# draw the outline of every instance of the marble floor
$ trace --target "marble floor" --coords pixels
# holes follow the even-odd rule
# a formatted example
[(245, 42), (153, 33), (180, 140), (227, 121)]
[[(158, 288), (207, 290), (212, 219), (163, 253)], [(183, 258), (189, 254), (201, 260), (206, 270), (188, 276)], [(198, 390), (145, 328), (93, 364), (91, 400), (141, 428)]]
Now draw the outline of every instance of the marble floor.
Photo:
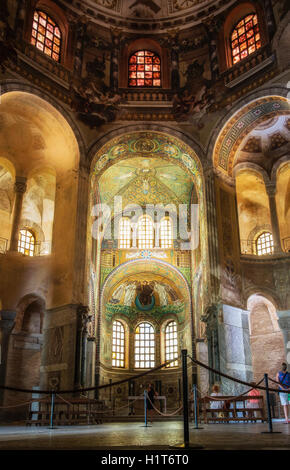
[[(5, 450), (113, 450), (121, 449), (126, 450), (148, 450), (169, 449), (183, 442), (183, 423), (179, 421), (163, 422), (154, 422), (151, 427), (144, 427), (144, 423), (132, 422), (106, 423), (99, 425), (68, 426), (55, 428), (51, 430), (46, 427), (27, 427), (19, 425), (6, 425), (0, 426), (0, 451)], [(203, 429), (194, 430), (194, 425), (190, 423), (190, 445), (201, 447), (205, 450), (239, 450), (243, 451), (252, 450), (290, 450), (290, 424), (284, 424), (282, 420), (274, 420), (272, 430), (280, 432), (276, 434), (262, 434), (269, 429), (267, 423), (254, 423), (213, 424), (201, 425)]]

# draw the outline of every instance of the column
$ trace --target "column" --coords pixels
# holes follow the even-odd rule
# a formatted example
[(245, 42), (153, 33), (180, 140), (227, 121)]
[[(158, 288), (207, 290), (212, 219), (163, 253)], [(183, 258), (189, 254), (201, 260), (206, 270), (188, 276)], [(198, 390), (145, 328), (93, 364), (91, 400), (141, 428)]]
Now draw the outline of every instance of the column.
[(24, 194), (27, 188), (26, 183), (26, 177), (16, 177), (15, 185), (14, 186), (15, 196), (13, 216), (11, 236), (10, 251), (18, 251), (18, 243), (20, 226), (22, 209), (23, 199)]
[(75, 246), (74, 275), (73, 294), (74, 296), (73, 303), (87, 303), (88, 295), (88, 283), (86, 275), (86, 262), (87, 258), (86, 254), (88, 246), (87, 243), (88, 215), (89, 189), (89, 167), (81, 163), (80, 164), (79, 170), (78, 189), (77, 218), (77, 222), (75, 238)]
[(276, 187), (275, 183), (271, 183), (271, 184), (266, 185), (266, 190), (268, 195), (269, 201), (269, 205), (271, 221), (272, 231), (274, 246), (274, 253), (281, 253), (282, 251), (280, 239), (280, 234), (278, 217), (277, 212), (275, 194), (276, 196)]
[(86, 306), (80, 305), (77, 309), (77, 323), (76, 346), (76, 356), (75, 379), (75, 388), (82, 386), (84, 386), (85, 380), (85, 359), (87, 335), (87, 327), (89, 320), (89, 308)]
[(205, 178), (205, 186), (206, 208), (207, 219), (208, 237), (208, 254), (210, 273), (211, 302), (214, 303), (218, 300), (219, 294), (220, 285), (219, 264), (218, 241), (217, 221), (216, 204), (215, 177), (213, 168), (209, 168), (204, 172)]

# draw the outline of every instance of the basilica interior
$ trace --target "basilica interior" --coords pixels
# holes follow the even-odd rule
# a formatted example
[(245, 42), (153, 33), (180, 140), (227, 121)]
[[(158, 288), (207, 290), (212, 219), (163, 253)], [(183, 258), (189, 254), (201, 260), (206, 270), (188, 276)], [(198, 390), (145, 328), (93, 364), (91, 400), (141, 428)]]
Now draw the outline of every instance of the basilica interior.
[[(11, 392), (3, 386), (31, 390), (71, 390), (95, 386), (86, 396), (111, 404), (113, 391), (96, 387), (129, 379), (114, 389), (114, 403), (125, 407), (129, 395), (137, 397), (151, 380), (160, 396), (166, 396), (169, 409), (181, 401), (181, 350), (214, 369), (247, 382), (260, 380), (265, 373), (274, 378), (282, 362), (290, 363), (290, 53), (290, 17), (288, 0), (71, 0), (2, 0), (0, 7), (0, 381), (0, 414), (9, 421), (26, 419), (26, 407), (13, 408), (13, 403), (29, 399), (32, 394)], [(224, 394), (240, 394), (245, 387), (189, 362), (188, 367), (189, 389), (195, 384), (206, 394), (218, 382)], [(140, 372), (153, 372), (139, 378)]]

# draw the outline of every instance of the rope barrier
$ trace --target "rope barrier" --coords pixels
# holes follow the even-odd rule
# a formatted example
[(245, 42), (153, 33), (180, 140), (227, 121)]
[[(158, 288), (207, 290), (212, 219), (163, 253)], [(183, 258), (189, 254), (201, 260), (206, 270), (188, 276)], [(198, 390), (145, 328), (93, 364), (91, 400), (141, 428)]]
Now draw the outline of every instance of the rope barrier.
[[(221, 372), (204, 364), (197, 360), (192, 358), (189, 354), (188, 356), (192, 361), (193, 362), (200, 366), (205, 368), (210, 371), (220, 375), (230, 380), (246, 386), (251, 386), (251, 384), (247, 382), (240, 380), (228, 375)], [(281, 390), (274, 389), (272, 388), (268, 388), (269, 392), (270, 391), (278, 393), (281, 393)], [(261, 390), (265, 391), (268, 389), (265, 387), (264, 387), (257, 385), (256, 388)]]
[[(222, 401), (226, 400), (231, 401), (238, 401), (239, 399), (240, 398), (247, 394), (251, 391), (257, 388), (258, 385), (264, 381), (264, 379), (263, 377), (256, 385), (255, 383), (255, 387), (253, 387), (245, 392), (237, 396), (227, 396), (223, 398), (219, 398), (215, 396), (205, 394), (203, 398), (209, 398), (213, 401)], [(196, 389), (201, 393), (198, 388)], [(254, 398), (253, 396), (252, 399)], [(250, 397), (249, 399), (251, 399)]]
[[(120, 380), (116, 382), (105, 384), (98, 386), (94, 387), (90, 387), (68, 390), (61, 390), (57, 393), (67, 394), (68, 393), (73, 394), (73, 393), (98, 390), (123, 384), (129, 381), (135, 380), (139, 378), (147, 375), (161, 369), (171, 363), (176, 361), (179, 358), (174, 358), (173, 360), (167, 361), (160, 365), (156, 367), (132, 377)], [(19, 388), (0, 385), (0, 390), (7, 390), (16, 392), (29, 393), (35, 393), (35, 390), (23, 389)], [(37, 390), (37, 394), (50, 394), (56, 391), (53, 389), (51, 390)]]
[(15, 405), (0, 406), (0, 409), (3, 409), (14, 408), (30, 404), (34, 403), (38, 403), (43, 401), (47, 399), (45, 398), (41, 398), (43, 399), (33, 399), (29, 401), (25, 402), (19, 403)]
[(157, 411), (160, 415), (168, 417), (172, 416), (178, 413), (183, 407), (183, 405), (182, 405), (176, 410), (172, 413), (168, 414), (166, 414), (162, 412), (155, 407), (154, 402), (153, 404), (150, 398), (149, 397), (147, 392), (147, 398), (151, 404), (155, 411)]

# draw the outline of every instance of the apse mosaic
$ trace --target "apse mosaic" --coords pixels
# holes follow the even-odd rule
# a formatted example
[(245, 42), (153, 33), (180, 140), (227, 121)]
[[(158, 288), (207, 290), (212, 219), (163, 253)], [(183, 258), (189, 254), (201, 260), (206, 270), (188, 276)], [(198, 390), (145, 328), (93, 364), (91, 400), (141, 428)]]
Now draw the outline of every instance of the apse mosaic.
[(143, 312), (151, 315), (157, 317), (170, 313), (178, 315), (180, 320), (183, 319), (184, 303), (183, 299), (180, 293), (173, 283), (157, 275), (148, 272), (144, 272), (124, 279), (112, 288), (107, 300), (105, 307), (105, 315), (107, 319), (111, 319), (114, 314), (123, 314), (128, 317), (133, 318)]

